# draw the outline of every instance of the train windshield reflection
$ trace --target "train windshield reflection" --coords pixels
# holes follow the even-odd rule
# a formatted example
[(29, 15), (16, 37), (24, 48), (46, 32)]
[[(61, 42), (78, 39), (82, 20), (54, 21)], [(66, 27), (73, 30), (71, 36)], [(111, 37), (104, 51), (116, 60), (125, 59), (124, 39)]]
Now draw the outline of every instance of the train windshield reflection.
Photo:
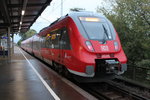
[(113, 33), (109, 30), (112, 29), (108, 27), (112, 27), (108, 25), (106, 21), (98, 19), (99, 18), (87, 18), (89, 19), (85, 18), (82, 17), (82, 20), (80, 17), (80, 20), (85, 31), (87, 35), (90, 40), (97, 40), (101, 41), (106, 40), (112, 40), (112, 35), (115, 35), (114, 31)]

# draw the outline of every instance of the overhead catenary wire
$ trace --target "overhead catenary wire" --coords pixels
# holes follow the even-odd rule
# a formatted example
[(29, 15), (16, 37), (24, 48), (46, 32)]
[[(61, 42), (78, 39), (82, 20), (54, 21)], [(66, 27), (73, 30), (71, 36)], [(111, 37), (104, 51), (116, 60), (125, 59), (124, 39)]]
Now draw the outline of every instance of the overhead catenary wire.
[(46, 18), (42, 16), (38, 16), (41, 18), (50, 23), (53, 23), (51, 21)]
[[(61, 2), (56, 8), (52, 8), (55, 9), (50, 13), (52, 14), (55, 10), (56, 12), (57, 8), (61, 6), (61, 10), (62, 8), (61, 13), (61, 17), (63, 14), (63, 6), (62, 6), (65, 1), (68, 1), (66, 0), (62, 1), (64, 0), (61, 0)], [(41, 15), (41, 16), (38, 17), (41, 18), (50, 23), (53, 23), (51, 21)]]
[[(63, 0), (63, 3), (62, 2), (56, 8), (52, 7), (52, 9), (55, 9), (53, 11), (52, 10), (50, 14), (54, 13), (56, 10), (58, 10), (58, 9), (62, 4), (68, 0)], [(44, 17), (42, 15), (38, 17), (46, 21), (46, 22), (48, 22), (48, 23), (53, 23), (50, 20)], [(63, 11), (62, 11), (63, 12)], [(63, 14), (63, 13), (62, 14)], [(62, 16), (62, 15), (61, 16)]]

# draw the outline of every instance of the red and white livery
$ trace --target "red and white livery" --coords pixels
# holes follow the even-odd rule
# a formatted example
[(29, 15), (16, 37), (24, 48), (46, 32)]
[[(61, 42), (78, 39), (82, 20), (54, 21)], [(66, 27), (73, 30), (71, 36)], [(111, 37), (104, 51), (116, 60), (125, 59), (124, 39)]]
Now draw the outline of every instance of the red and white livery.
[(75, 75), (79, 76), (83, 78), (88, 77), (91, 79), (96, 77), (99, 78), (106, 76), (112, 76), (116, 74), (121, 74), (125, 71), (127, 70), (127, 59), (125, 54), (121, 46), (120, 40), (118, 35), (110, 21), (104, 16), (96, 13), (88, 12), (73, 12), (75, 13), (68, 14), (65, 16), (57, 20), (49, 26), (40, 31), (39, 33), (26, 40), (21, 43), (21, 47), (25, 50), (32, 54), (33, 54), (48, 63), (55, 67), (59, 72), (67, 71)]

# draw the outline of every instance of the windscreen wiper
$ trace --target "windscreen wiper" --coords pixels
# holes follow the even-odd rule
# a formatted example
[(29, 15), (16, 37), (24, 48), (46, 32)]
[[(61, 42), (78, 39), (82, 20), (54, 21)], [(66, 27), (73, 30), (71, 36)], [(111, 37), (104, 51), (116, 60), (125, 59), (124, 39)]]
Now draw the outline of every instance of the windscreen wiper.
[(105, 34), (103, 36), (102, 43), (103, 45), (106, 41), (106, 35), (108, 39), (108, 33), (104, 25), (102, 24), (104, 31)]
[(102, 25), (104, 30), (104, 32), (107, 37), (107, 39), (108, 37), (109, 39), (107, 30), (104, 25)]

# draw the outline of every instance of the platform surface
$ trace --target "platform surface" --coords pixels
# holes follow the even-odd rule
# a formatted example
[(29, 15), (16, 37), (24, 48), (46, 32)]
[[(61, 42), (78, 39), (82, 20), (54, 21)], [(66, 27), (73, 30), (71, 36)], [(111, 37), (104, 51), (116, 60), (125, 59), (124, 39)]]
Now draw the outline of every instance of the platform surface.
[(0, 59), (0, 100), (96, 100), (96, 98), (95, 98), (72, 83), (61, 76), (59, 75), (48, 67), (48, 66), (42, 63), (38, 60), (28, 54), (21, 49), (15, 46), (14, 53), (11, 57), (11, 61), (9, 62), (5, 61), (4, 59)]

